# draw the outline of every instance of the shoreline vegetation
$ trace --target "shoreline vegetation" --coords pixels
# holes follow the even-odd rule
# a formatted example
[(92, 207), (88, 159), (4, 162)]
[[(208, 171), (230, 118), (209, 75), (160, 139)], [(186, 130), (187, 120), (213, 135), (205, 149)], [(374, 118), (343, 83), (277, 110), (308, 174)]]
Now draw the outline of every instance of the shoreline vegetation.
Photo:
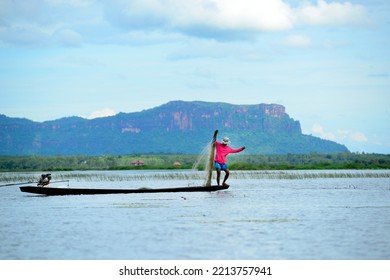
[[(0, 172), (39, 171), (48, 171), (105, 170), (160, 170), (167, 169), (178, 170), (187, 169), (204, 170), (206, 161), (201, 159), (206, 155), (200, 155), (147, 154), (143, 155), (112, 155), (90, 156), (77, 155), (73, 156), (43, 156), (39, 155), (23, 156), (0, 156)], [(232, 155), (229, 159), (229, 168), (232, 170), (253, 171), (257, 170), (261, 171), (270, 170), (339, 170), (390, 169), (390, 155), (382, 154), (354, 153), (346, 153), (324, 154), (312, 153), (310, 154), (263, 155)]]

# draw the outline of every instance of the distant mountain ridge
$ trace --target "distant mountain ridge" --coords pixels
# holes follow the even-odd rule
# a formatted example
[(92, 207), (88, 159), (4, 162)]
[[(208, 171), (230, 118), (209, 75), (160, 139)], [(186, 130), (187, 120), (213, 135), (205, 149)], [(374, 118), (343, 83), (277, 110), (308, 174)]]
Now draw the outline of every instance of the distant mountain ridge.
[(219, 129), (219, 138), (229, 135), (233, 147), (244, 146), (248, 147), (244, 153), (253, 154), (322, 153), (349, 152), (347, 148), (343, 145), (316, 137), (302, 134), (300, 123), (289, 116), (282, 105), (275, 104), (235, 105), (226, 103), (194, 101), (190, 102), (180, 101), (172, 101), (154, 108), (133, 113), (120, 113), (114, 116), (93, 119), (89, 120), (78, 117), (68, 117), (52, 121), (38, 122), (20, 118), (10, 118), (4, 115), (0, 115), (0, 155), (83, 155), (166, 153), (175, 154), (199, 154), (204, 146), (210, 141), (214, 130)]

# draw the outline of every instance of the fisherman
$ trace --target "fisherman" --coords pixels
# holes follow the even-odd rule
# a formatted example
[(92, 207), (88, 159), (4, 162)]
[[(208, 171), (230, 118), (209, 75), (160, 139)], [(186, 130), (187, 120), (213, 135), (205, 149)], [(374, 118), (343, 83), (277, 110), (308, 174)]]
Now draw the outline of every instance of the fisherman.
[(226, 182), (229, 176), (229, 171), (228, 167), (226, 163), (226, 158), (228, 154), (233, 153), (238, 153), (244, 150), (246, 146), (236, 149), (234, 149), (227, 145), (231, 144), (230, 143), (230, 139), (228, 137), (224, 137), (222, 141), (223, 142), (216, 141), (216, 137), (217, 131), (214, 135), (214, 140), (216, 145), (215, 166), (217, 173), (217, 182), (218, 186), (220, 186), (220, 182), (221, 170), (225, 172), (225, 176), (222, 184), (223, 186), (227, 186)]
[(49, 185), (50, 181), (52, 177), (51, 178), (51, 174), (42, 174), (38, 181), (37, 186), (43, 187)]

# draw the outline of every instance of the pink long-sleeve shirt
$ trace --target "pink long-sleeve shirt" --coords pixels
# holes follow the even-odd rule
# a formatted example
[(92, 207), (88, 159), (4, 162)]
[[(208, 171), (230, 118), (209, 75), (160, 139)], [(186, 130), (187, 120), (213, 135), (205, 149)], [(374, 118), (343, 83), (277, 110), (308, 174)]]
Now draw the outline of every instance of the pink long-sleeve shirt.
[(244, 150), (243, 146), (242, 148), (234, 149), (217, 141), (216, 142), (216, 150), (215, 161), (216, 161), (221, 164), (226, 164), (226, 158), (228, 154), (233, 153), (237, 153), (242, 151)]

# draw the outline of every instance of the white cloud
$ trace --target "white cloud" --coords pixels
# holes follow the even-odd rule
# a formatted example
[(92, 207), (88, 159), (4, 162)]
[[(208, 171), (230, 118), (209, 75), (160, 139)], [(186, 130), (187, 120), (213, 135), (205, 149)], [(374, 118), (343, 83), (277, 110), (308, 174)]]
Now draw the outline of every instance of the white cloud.
[(208, 20), (212, 24), (216, 24), (219, 28), (238, 29), (250, 29), (262, 31), (275, 31), (284, 30), (292, 28), (296, 19), (293, 11), (290, 6), (283, 1), (279, 0), (269, 1), (245, 0), (238, 1), (234, 0), (215, 0), (216, 6), (217, 6), (210, 18), (205, 17), (204, 20)]
[(318, 124), (314, 124), (312, 127), (312, 131), (314, 135), (318, 135), (321, 138), (334, 141), (336, 140), (336, 137), (334, 133), (324, 131), (323, 127), (322, 126)]
[(338, 137), (337, 138), (341, 140), (347, 139), (347, 140), (355, 142), (367, 142), (368, 140), (368, 138), (361, 132), (355, 132), (347, 130), (338, 130), (337, 133)]
[(367, 17), (367, 13), (365, 7), (361, 5), (358, 5), (347, 2), (342, 3), (336, 2), (327, 3), (326, 1), (322, 0), (318, 0), (315, 6), (307, 4), (298, 9), (297, 14), (299, 18), (303, 23), (311, 25), (334, 25), (357, 24), (364, 24), (368, 22)]
[[(126, 37), (129, 32), (136, 32), (140, 31), (155, 34), (183, 34), (187, 36), (211, 38), (221, 41), (247, 39), (265, 32), (273, 32), (291, 30), (298, 26), (309, 25), (319, 26), (324, 25), (339, 25), (362, 24), (368, 21), (365, 7), (347, 2), (319, 0), (315, 3), (308, 2), (299, 6), (294, 7), (285, 0), (185, 0), (119, 0), (101, 1), (79, 0), (42, 0), (20, 1), (2, 0), (0, 4), (0, 40), (7, 43), (28, 45), (29, 40), (36, 45), (36, 40), (41, 45), (49, 45), (53, 34), (63, 32), (62, 41), (63, 45), (70, 46), (80, 45), (81, 41), (99, 43), (112, 43), (112, 39)], [(310, 39), (301, 35), (293, 35), (288, 39), (288, 44), (295, 47), (301, 47), (310, 45)], [(30, 29), (34, 29), (36, 36), (28, 36)], [(17, 29), (24, 24), (24, 29)]]
[(368, 138), (363, 134), (365, 133), (346, 130), (337, 130), (335, 133), (326, 131), (324, 129), (320, 124), (314, 124), (311, 131), (313, 134), (325, 139), (334, 141), (349, 142), (357, 142), (361, 143), (364, 142), (368, 142)]
[(329, 3), (323, 0), (319, 0), (314, 5), (308, 2), (298, 7), (294, 8), (283, 0), (269, 0), (265, 1), (251, 0), (185, 0), (167, 0), (163, 2), (156, 0), (135, 0), (131, 1), (113, 0), (104, 7), (109, 21), (126, 29), (138, 29), (153, 30), (160, 29), (168, 31), (182, 33), (193, 36), (205, 37), (216, 36), (229, 32), (238, 35), (243, 32), (255, 33), (262, 32), (270, 32), (290, 30), (299, 25), (346, 25), (364, 23), (368, 21), (365, 6), (352, 4), (348, 2), (343, 3), (335, 2)]
[(349, 135), (351, 136), (349, 136), (352, 141), (357, 142), (367, 142), (368, 140), (368, 139), (363, 133), (359, 132), (354, 132)]
[(294, 13), (290, 6), (281, 0), (270, 0), (266, 1), (250, 0), (188, 0), (184, 1), (180, 0), (168, 0), (164, 1), (152, 0), (137, 0), (129, 1), (116, 0), (108, 2), (105, 8), (106, 14), (111, 22), (124, 28), (145, 29), (162, 29), (189, 34), (206, 35), (207, 33), (241, 31), (278, 31), (292, 28), (294, 24)]
[(92, 113), (86, 118), (91, 119), (92, 119), (96, 118), (112, 116), (116, 114), (114, 110), (106, 108), (106, 109), (99, 110)]

